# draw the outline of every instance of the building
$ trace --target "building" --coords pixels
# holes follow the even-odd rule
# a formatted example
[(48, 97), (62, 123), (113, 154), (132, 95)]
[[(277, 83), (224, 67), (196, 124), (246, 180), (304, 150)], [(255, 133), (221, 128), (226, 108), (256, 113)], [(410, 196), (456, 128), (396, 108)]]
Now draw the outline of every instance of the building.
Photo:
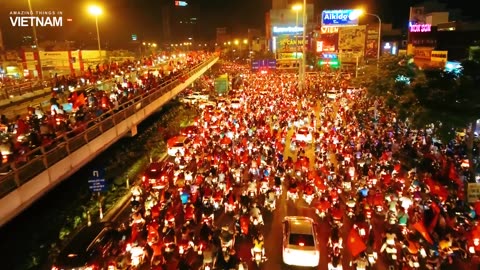
[(275, 56), (279, 68), (297, 68), (302, 57), (303, 30), (306, 26), (306, 31), (310, 35), (306, 39), (305, 46), (309, 43), (310, 36), (315, 24), (314, 17), (314, 4), (307, 4), (306, 10), (307, 12), (307, 21), (305, 24), (302, 18), (303, 12), (300, 10), (294, 11), (289, 4), (290, 2), (281, 1), (273, 7), (282, 7), (282, 5), (287, 5), (287, 7), (272, 9), (266, 14), (266, 38), (268, 41), (268, 48)]
[[(50, 78), (56, 75), (68, 75), (73, 74), (80, 75), (87, 71), (89, 67), (94, 68), (100, 61), (99, 50), (80, 50), (58, 51), (39, 51), (41, 52), (21, 50), (20, 55), (20, 62), (23, 69), (23, 77), (32, 78), (38, 77), (39, 73), (43, 72), (43, 78)], [(109, 55), (107, 51), (101, 51), (102, 58)], [(38, 65), (38, 59), (40, 59), (42, 65), (41, 69)]]
[(413, 56), (415, 63), (421, 67), (439, 67), (443, 68), (448, 62), (455, 61), (459, 62), (469, 57), (469, 49), (479, 45), (480, 43), (480, 23), (460, 21), (453, 21), (452, 18), (458, 17), (458, 15), (452, 16), (449, 11), (427, 9), (429, 8), (422, 6), (420, 7), (411, 7), (410, 17), (408, 31), (408, 46), (407, 53)]

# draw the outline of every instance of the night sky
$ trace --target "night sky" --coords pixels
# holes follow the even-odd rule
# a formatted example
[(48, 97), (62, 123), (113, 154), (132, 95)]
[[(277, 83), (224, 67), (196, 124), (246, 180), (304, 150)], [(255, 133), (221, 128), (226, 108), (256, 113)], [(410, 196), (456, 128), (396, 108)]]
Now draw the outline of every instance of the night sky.
[[(93, 40), (96, 33), (93, 17), (86, 12), (86, 8), (89, 3), (98, 3), (103, 7), (104, 12), (99, 19), (99, 24), (102, 40), (109, 43), (111, 47), (117, 47), (124, 43), (129, 42), (132, 34), (136, 34), (140, 40), (156, 42), (162, 41), (162, 7), (170, 6), (170, 16), (178, 21), (184, 18), (197, 17), (197, 25), (191, 29), (197, 40), (209, 41), (215, 38), (215, 27), (227, 27), (229, 32), (238, 36), (245, 35), (247, 28), (259, 28), (264, 30), (264, 13), (271, 8), (271, 0), (185, 0), (189, 3), (188, 7), (174, 7), (174, 0), (106, 0), (94, 2), (87, 0), (31, 0), (33, 10), (52, 11), (63, 11), (64, 27), (55, 29), (49, 28), (37, 29), (39, 41), (48, 39), (65, 40)], [(416, 5), (422, 2), (413, 0), (314, 0), (316, 10), (362, 7), (370, 13), (379, 14), (384, 22), (391, 22), (397, 27), (406, 26), (410, 6)], [(0, 0), (0, 25), (7, 48), (12, 48), (19, 44), (22, 36), (31, 34), (31, 28), (17, 28), (10, 26), (9, 11), (28, 11), (27, 0)], [(459, 8), (463, 9), (463, 15), (480, 17), (474, 14), (475, 10), (474, 5), (476, 1), (459, 0), (455, 1), (446, 1), (438, 0), (438, 2), (447, 3), (449, 8)], [(181, 30), (172, 25), (173, 39), (182, 39), (189, 34), (177, 35)], [(66, 18), (71, 18), (73, 22), (66, 22)]]

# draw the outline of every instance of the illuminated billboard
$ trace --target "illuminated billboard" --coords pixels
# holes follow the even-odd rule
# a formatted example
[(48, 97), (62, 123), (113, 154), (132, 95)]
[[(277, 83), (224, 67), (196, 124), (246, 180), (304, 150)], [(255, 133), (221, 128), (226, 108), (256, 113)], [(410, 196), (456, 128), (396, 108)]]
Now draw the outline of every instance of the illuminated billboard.
[(353, 10), (350, 9), (346, 10), (324, 10), (322, 13), (322, 27), (338, 27), (357, 26), (359, 18), (358, 14), (358, 10)]

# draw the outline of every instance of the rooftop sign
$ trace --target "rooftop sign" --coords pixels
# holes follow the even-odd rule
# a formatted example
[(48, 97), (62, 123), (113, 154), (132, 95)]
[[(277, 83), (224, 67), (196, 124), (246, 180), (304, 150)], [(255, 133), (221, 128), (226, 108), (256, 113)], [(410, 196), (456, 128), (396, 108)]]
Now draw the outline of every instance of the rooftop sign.
[(358, 24), (358, 11), (349, 9), (347, 10), (324, 10), (322, 13), (322, 27), (336, 27), (357, 26)]

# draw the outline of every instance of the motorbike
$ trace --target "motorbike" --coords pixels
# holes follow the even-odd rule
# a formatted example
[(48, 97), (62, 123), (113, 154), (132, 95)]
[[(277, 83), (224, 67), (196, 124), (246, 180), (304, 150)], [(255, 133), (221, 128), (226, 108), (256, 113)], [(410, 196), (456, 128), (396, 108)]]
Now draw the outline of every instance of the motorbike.
[(298, 197), (298, 193), (297, 191), (293, 192), (292, 193), (289, 189), (289, 191), (287, 191), (287, 199), (291, 199), (294, 202), (298, 199), (299, 195)]
[(387, 255), (388, 263), (389, 261), (390, 265), (397, 265), (397, 258), (398, 260), (397, 253), (397, 249), (393, 243), (393, 245), (389, 243), (386, 248), (385, 251)]
[(265, 206), (268, 211), (273, 212), (276, 208), (276, 200), (270, 201), (271, 200), (266, 200), (265, 202)]
[(316, 213), (322, 220), (326, 217), (327, 213), (328, 210), (322, 210), (316, 209), (315, 213), (316, 211)]
[(214, 262), (215, 260), (213, 252), (210, 250), (205, 250), (203, 253), (203, 261), (202, 268), (200, 269), (207, 270), (212, 270), (214, 267)]
[(144, 263), (145, 255), (145, 251), (143, 247), (139, 246), (132, 246), (129, 244), (128, 243), (126, 250), (126, 251), (130, 253), (130, 265), (135, 269), (139, 267)]
[(347, 210), (347, 216), (351, 219), (353, 219), (355, 216), (355, 211), (356, 201), (352, 199), (351, 199), (346, 202)]
[(211, 195), (204, 195), (202, 199), (202, 203), (205, 208), (209, 208), (212, 207), (212, 203), (213, 199)]
[(409, 254), (406, 259), (407, 263), (411, 270), (412, 269), (418, 269), (420, 268), (420, 264), (419, 259), (417, 254)]
[(253, 254), (253, 259), (254, 261), (258, 268), (261, 264), (265, 261), (265, 257), (263, 255), (261, 250), (258, 250), (254, 249)]
[(246, 215), (242, 215), (242, 216), (238, 218), (238, 220), (236, 224), (237, 230), (240, 234), (242, 236), (248, 236), (249, 233), (250, 221), (249, 217)]
[(175, 242), (171, 239), (167, 239), (165, 236), (163, 241), (164, 245), (163, 243), (164, 246), (164, 249), (165, 253), (170, 253), (174, 251), (175, 249)]
[(274, 186), (274, 189), (276, 197), (279, 198), (281, 196), (282, 192), (282, 187), (280, 186)]
[(218, 196), (213, 199), (213, 206), (214, 210), (219, 210), (220, 208), (223, 204), (223, 198)]
[(392, 225), (396, 224), (398, 220), (397, 215), (395, 212), (391, 211), (389, 211), (388, 215), (387, 213), (387, 218), (388, 224)]
[(305, 194), (304, 193), (303, 198), (308, 205), (310, 205), (312, 202), (315, 196), (314, 194)]
[(328, 270), (343, 270), (343, 268), (340, 256), (333, 256), (331, 260), (328, 264)]
[(225, 213), (234, 213), (234, 212), (236, 209), (236, 204), (234, 203), (225, 202), (225, 206), (224, 207)]
[(235, 243), (235, 239), (234, 235), (228, 232), (222, 232), (220, 236), (220, 240), (222, 252), (228, 252), (233, 248)]
[(184, 208), (184, 219), (186, 223), (191, 223), (191, 222), (195, 223), (195, 209), (193, 205), (186, 205)]
[(262, 182), (262, 183), (259, 190), (261, 195), (262, 193), (263, 195), (266, 194), (266, 193), (269, 189), (268, 182)]
[(378, 260), (378, 256), (377, 252), (376, 252), (372, 250), (366, 252), (367, 259), (370, 266), (374, 266), (377, 260)]
[(260, 217), (254, 217), (252, 216), (251, 215), (250, 220), (254, 227), (256, 227), (260, 225), (263, 225), (263, 221), (262, 223)]
[(202, 224), (207, 224), (205, 225), (212, 226), (213, 224), (214, 217), (213, 213), (209, 215), (208, 215), (204, 213), (202, 213)]
[(190, 241), (186, 240), (182, 240), (178, 245), (178, 252), (180, 256), (181, 257), (186, 256), (186, 255), (190, 249), (193, 245), (194, 244)]

